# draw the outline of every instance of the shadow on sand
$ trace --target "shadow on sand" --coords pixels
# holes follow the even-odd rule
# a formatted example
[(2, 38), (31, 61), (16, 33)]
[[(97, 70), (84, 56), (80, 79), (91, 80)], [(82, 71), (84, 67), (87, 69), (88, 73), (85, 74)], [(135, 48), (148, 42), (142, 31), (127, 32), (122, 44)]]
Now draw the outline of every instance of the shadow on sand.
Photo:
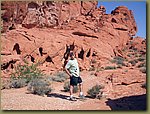
[[(48, 94), (47, 97), (52, 97), (59, 98), (71, 101), (72, 100), (66, 98), (71, 97), (69, 96), (57, 93), (50, 93), (52, 94)], [(88, 99), (86, 98), (91, 98), (87, 96), (86, 95), (84, 99), (77, 98), (79, 97), (73, 97), (77, 100), (84, 101)]]
[(140, 95), (125, 97), (117, 99), (113, 99), (112, 101), (112, 99), (108, 99), (108, 101), (106, 101), (106, 103), (111, 109), (112, 110), (117, 110), (130, 111), (128, 110), (132, 111), (130, 110), (137, 111), (142, 111), (146, 110), (147, 106), (146, 99), (146, 94), (142, 94), (144, 95)]
[(50, 93), (52, 94), (48, 94), (47, 97), (52, 97), (59, 98), (67, 100), (67, 96), (68, 98), (69, 96), (56, 93)]

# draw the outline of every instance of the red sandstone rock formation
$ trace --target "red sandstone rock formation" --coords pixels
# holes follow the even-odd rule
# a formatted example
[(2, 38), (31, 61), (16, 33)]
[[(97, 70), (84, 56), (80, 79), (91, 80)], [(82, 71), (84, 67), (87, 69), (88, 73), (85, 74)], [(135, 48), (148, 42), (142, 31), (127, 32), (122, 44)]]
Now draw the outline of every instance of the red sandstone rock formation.
[[(130, 36), (134, 36), (137, 31), (137, 27), (132, 12), (127, 8), (123, 6), (118, 7), (110, 14), (106, 14), (106, 10), (104, 6), (96, 7), (97, 2), (59, 2), (46, 1), (42, 2), (32, 2), (29, 1), (25, 2), (2, 2), (2, 12), (3, 30), (4, 34), (2, 34), (2, 55), (3, 53), (2, 62), (3, 70), (7, 69), (10, 64), (10, 61), (20, 61), (26, 59), (30, 62), (40, 62), (42, 65), (39, 67), (47, 67), (48, 71), (55, 69), (60, 69), (62, 65), (61, 61), (63, 58), (66, 59), (68, 58), (68, 52), (73, 49), (79, 62), (81, 69), (89, 69), (91, 65), (91, 61), (95, 60), (98, 67), (104, 61), (109, 60), (115, 55), (114, 51), (118, 45), (120, 51), (132, 37)], [(11, 62), (12, 66), (17, 63)], [(15, 58), (10, 59), (12, 55)]]

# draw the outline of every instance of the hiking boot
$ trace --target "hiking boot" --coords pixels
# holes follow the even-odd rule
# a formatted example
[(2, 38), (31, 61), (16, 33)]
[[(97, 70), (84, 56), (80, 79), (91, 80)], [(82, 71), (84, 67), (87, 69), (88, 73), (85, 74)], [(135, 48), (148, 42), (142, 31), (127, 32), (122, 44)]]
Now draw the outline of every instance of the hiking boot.
[(81, 99), (85, 100), (86, 99), (84, 95), (79, 95), (79, 99)]
[(77, 99), (73, 97), (67, 97), (67, 99), (73, 101), (77, 101)]

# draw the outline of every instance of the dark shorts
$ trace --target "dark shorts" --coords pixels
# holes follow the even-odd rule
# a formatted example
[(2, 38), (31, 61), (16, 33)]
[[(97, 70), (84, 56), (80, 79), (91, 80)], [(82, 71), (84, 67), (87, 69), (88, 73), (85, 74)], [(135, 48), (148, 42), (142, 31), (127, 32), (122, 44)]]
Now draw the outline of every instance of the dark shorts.
[(70, 85), (74, 86), (78, 86), (76, 85), (83, 82), (82, 81), (81, 77), (77, 77), (73, 76), (70, 78)]

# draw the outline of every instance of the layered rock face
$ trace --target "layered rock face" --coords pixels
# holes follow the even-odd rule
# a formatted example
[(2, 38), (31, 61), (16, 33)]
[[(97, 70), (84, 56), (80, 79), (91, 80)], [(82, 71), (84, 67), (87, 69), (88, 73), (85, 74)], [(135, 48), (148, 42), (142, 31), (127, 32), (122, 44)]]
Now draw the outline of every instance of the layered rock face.
[(132, 11), (131, 11), (126, 7), (122, 6), (118, 7), (110, 14), (106, 14), (107, 9), (103, 6), (97, 7), (97, 2), (82, 2), (84, 1), (68, 2), (69, 1), (61, 2), (44, 1), (36, 2), (38, 1), (32, 2), (28, 1), (22, 2), (10, 2), (2, 2), (2, 40), (2, 69), (5, 70), (9, 68), (13, 68), (16, 63), (23, 61), (21, 60), (26, 59), (30, 62), (34, 63), (40, 61), (44, 68), (47, 67), (47, 71), (52, 71), (60, 69), (62, 65), (63, 60), (67, 60), (69, 51), (74, 51), (79, 62), (81, 69), (89, 69), (92, 64), (91, 63), (96, 60), (97, 67), (101, 66), (105, 60), (109, 60), (114, 57), (117, 50), (116, 45), (121, 51), (126, 44), (137, 32), (137, 28)]
[(113, 14), (114, 15), (111, 21), (117, 23), (121, 24), (125, 26), (125, 28), (119, 28), (123, 30), (129, 29), (128, 30), (130, 35), (133, 36), (136, 34), (137, 30), (137, 28), (135, 20), (133, 14), (133, 12), (126, 7), (124, 6), (120, 6), (118, 7), (114, 10), (113, 10), (111, 14)]
[(97, 24), (102, 24), (103, 22), (101, 21), (105, 21), (115, 24), (112, 26), (116, 29), (123, 30), (125, 31), (128, 30), (128, 31), (131, 36), (134, 35), (137, 31), (137, 29), (133, 14), (128, 8), (124, 6), (120, 6), (113, 10), (111, 14), (107, 15), (105, 14), (106, 10), (104, 6), (99, 6), (101, 7), (97, 8), (97, 2), (82, 2), (84, 1), (78, 2), (56, 2), (48, 1), (40, 2), (34, 1), (36, 2), (31, 2), (27, 1), (29, 2), (2, 2), (2, 20), (4, 24), (4, 26), (8, 24), (8, 23), (15, 24), (23, 24), (21, 25), (27, 28), (38, 27), (54, 27), (63, 25), (70, 22), (72, 20), (76, 20), (77, 16), (78, 17), (84, 16), (89, 22), (91, 20), (100, 22)]

